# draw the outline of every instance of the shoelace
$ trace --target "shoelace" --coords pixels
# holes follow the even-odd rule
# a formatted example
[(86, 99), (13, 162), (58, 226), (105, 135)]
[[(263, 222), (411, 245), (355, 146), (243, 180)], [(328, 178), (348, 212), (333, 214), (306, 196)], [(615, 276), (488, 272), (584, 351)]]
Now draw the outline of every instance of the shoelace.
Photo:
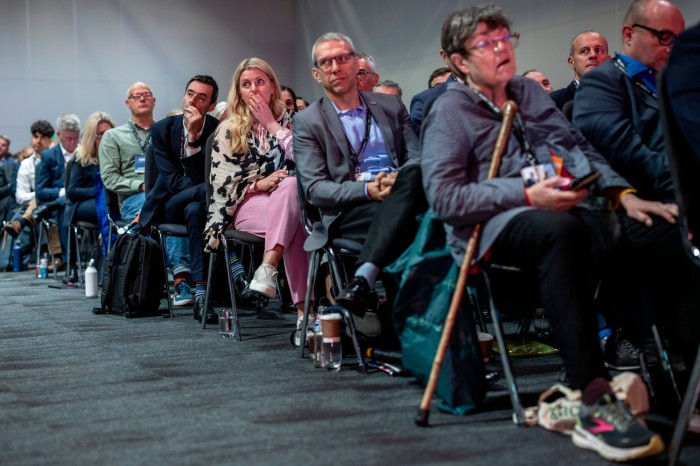
[(625, 431), (636, 423), (636, 419), (628, 412), (623, 403), (618, 400), (614, 400), (610, 398), (610, 395), (606, 395), (602, 400), (595, 415), (611, 423), (616, 429)]
[(619, 347), (622, 351), (627, 352), (634, 357), (638, 357), (640, 349), (633, 345), (629, 340), (625, 339), (624, 339), (619, 342)]

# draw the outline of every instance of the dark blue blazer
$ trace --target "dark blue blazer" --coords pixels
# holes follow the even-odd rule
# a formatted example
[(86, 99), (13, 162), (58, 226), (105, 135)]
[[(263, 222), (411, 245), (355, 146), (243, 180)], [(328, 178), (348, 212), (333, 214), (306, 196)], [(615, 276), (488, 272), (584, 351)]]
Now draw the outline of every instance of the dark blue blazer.
[(562, 111), (564, 104), (570, 101), (574, 100), (577, 89), (575, 81), (572, 81), (567, 87), (553, 91), (550, 96), (555, 102), (558, 108)]
[[(183, 116), (178, 115), (165, 118), (155, 123), (152, 128), (152, 137), (153, 157), (158, 173), (155, 184), (148, 192), (139, 217), (139, 223), (144, 226), (150, 223), (158, 210), (172, 195), (194, 186), (205, 182), (204, 152), (207, 139), (215, 130), (219, 123), (217, 119), (207, 114), (199, 142), (201, 149), (199, 153), (189, 157), (181, 158), (181, 153), (183, 149)], [(146, 177), (152, 178), (152, 174), (147, 172)], [(147, 169), (155, 165), (147, 163)], [(186, 134), (184, 141), (186, 145)]]
[(95, 177), (99, 171), (99, 165), (91, 165), (84, 167), (73, 160), (70, 172), (70, 177), (66, 181), (66, 195), (67, 199), (64, 217), (64, 224), (68, 225), (74, 223), (74, 217), (78, 204), (83, 201), (95, 199), (94, 186)]
[(608, 161), (615, 171), (626, 179), (638, 192), (641, 198), (650, 200), (673, 201), (675, 197), (669, 163), (665, 151), (666, 147), (660, 116), (658, 99), (634, 83), (622, 70), (617, 67), (612, 59), (583, 75), (574, 102), (573, 123)]
[(447, 90), (447, 85), (451, 82), (457, 82), (456, 78), (452, 74), (450, 77), (444, 82), (432, 88), (427, 89), (417, 94), (411, 99), (410, 108), (410, 117), (415, 130), (417, 134), (420, 134), (423, 118), (427, 113), (425, 110), (431, 105), (428, 105)]
[(58, 199), (59, 192), (65, 185), (64, 175), (65, 173), (65, 163), (60, 144), (56, 144), (55, 146), (41, 153), (41, 160), (37, 168), (36, 181), (36, 194), (37, 204), (43, 204)]

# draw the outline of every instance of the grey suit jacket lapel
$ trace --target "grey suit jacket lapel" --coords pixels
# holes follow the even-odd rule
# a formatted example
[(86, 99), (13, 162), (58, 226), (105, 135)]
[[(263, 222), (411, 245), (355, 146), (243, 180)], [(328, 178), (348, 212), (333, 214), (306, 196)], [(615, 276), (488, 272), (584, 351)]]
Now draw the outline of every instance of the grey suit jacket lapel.
[(340, 151), (345, 159), (351, 174), (354, 169), (348, 146), (348, 142), (343, 128), (334, 106), (328, 98), (324, 98), (322, 102), (322, 113)]

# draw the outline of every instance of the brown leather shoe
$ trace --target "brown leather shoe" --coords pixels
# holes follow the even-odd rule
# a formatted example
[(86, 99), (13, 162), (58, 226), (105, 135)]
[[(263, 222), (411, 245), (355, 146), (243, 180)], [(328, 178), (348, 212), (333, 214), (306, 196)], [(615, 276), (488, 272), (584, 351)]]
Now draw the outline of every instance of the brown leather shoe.
[(19, 221), (14, 220), (6, 223), (4, 227), (3, 226), (3, 231), (7, 232), (8, 234), (14, 238), (18, 237), (22, 229), (22, 226)]

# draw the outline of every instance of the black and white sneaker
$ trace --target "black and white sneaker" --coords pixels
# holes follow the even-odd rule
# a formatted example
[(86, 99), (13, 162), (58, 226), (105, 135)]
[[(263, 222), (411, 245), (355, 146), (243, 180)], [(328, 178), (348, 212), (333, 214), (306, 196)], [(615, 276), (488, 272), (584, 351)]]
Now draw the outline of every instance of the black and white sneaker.
[(640, 365), (639, 357), (641, 349), (635, 346), (628, 340), (624, 338), (619, 334), (613, 334), (601, 340), (601, 347), (604, 357), (605, 366), (609, 368), (622, 371), (635, 370), (640, 370)]

